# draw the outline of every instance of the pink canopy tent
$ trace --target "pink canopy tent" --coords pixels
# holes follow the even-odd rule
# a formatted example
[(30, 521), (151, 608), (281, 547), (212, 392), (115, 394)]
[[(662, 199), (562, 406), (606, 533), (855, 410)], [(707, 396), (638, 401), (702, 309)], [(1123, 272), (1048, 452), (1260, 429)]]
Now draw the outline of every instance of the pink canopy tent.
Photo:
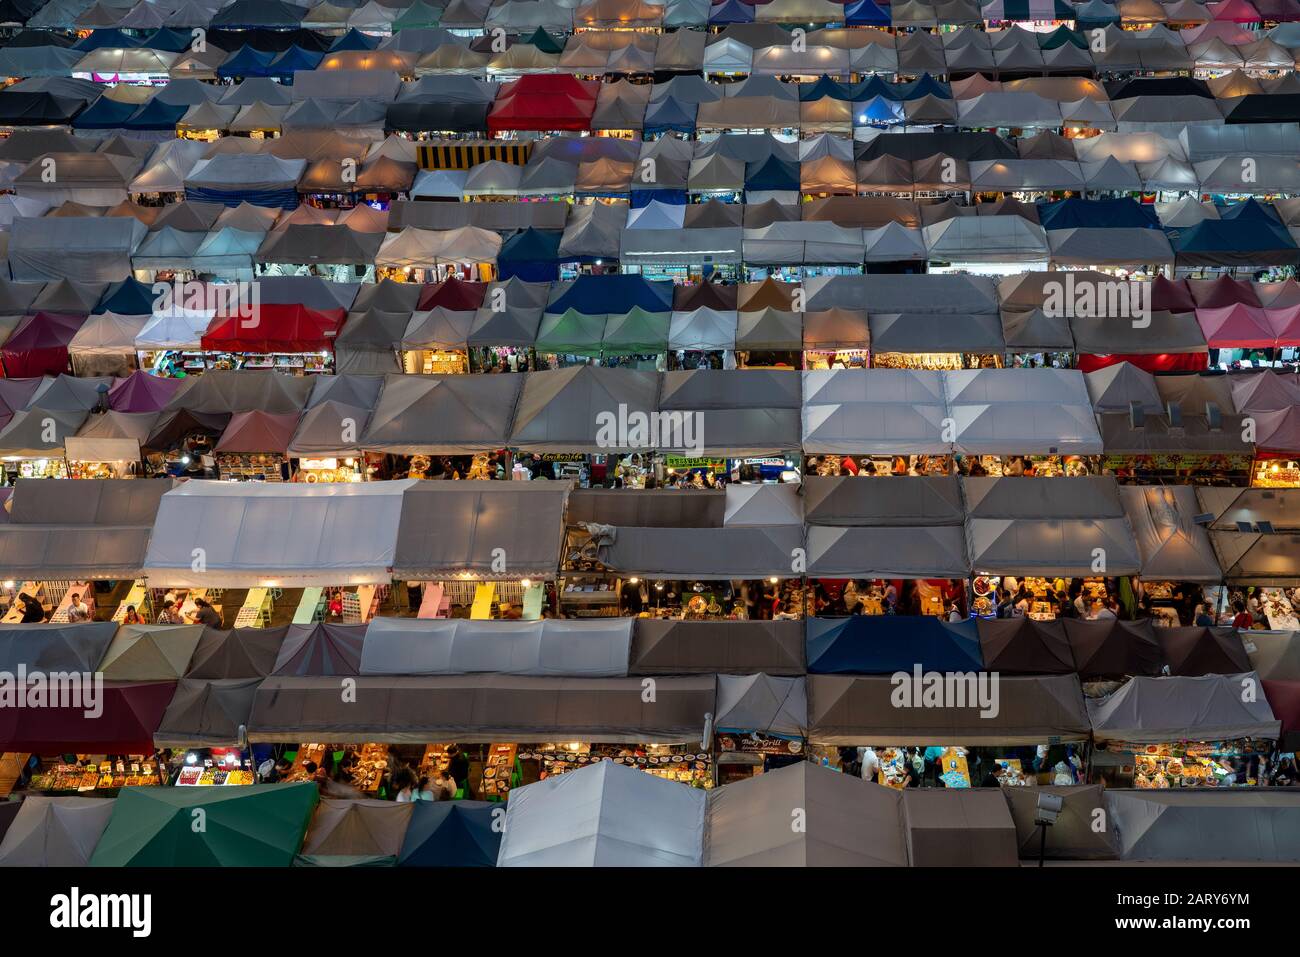
[(152, 412), (161, 411), (184, 383), (185, 379), (160, 377), (141, 370), (137, 370), (115, 384), (109, 394), (109, 405), (114, 411), (133, 412)]
[(1294, 405), (1286, 409), (1268, 412), (1253, 413), (1257, 426), (1256, 445), (1259, 453), (1274, 453), (1293, 454), (1300, 453), (1300, 405)]
[(256, 410), (234, 414), (214, 450), (218, 453), (285, 453), (296, 429), (299, 419), (299, 413), (273, 414)]
[(1217, 308), (1202, 308), (1196, 310), (1196, 317), (1210, 348), (1272, 348), (1277, 339), (1264, 308), (1238, 303), (1233, 305)]

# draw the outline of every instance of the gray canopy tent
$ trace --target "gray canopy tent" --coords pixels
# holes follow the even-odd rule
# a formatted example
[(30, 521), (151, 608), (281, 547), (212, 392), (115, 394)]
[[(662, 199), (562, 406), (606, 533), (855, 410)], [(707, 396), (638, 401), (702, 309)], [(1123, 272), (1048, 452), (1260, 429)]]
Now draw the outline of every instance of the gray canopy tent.
[[(1107, 790), (1105, 803), (1112, 830), (1117, 833), (1121, 860), (1172, 863), (1295, 863), (1300, 860), (1300, 794), (1271, 790), (1227, 793), (1216, 789), (1200, 791), (1143, 791)], [(1194, 840), (1195, 835), (1212, 836), (1211, 840)]]
[(565, 507), (571, 484), (564, 482), (415, 482), (403, 495), (400, 523), (392, 565), (393, 577), (414, 580), (432, 580), (463, 575), (500, 580), (555, 577), (563, 543)]
[(712, 676), (663, 677), (656, 680), (656, 701), (643, 702), (641, 678), (571, 678), (480, 674), (455, 676), (358, 677), (356, 702), (341, 701), (338, 677), (268, 677), (258, 689), (248, 725), (250, 742), (299, 742), (304, 739), (393, 743), (426, 743), (432, 740), (450, 740), (468, 743), (502, 741), (592, 740), (631, 743), (699, 741), (707, 714), (714, 710), (715, 680)]
[(718, 675), (714, 728), (719, 732), (760, 733), (802, 740), (807, 732), (807, 700), (804, 676), (772, 676), (759, 673), (743, 675)]
[(86, 482), (53, 482), (38, 480), (19, 480), (14, 491), (8, 523), (0, 524), (0, 562), (9, 577), (26, 580), (73, 581), (132, 579), (141, 575), (149, 537), (164, 493), (172, 487), (172, 481), (122, 480)]
[(903, 818), (906, 824), (909, 860), (912, 867), (939, 866), (1019, 866), (1016, 826), (1000, 789), (944, 789), (908, 789), (903, 792)]
[(967, 506), (966, 535), (970, 564), (978, 573), (1018, 575), (1027, 574), (1074, 576), (1138, 574), (1140, 566), (1139, 552), (1119, 498), (1118, 486), (1112, 477), (1086, 476), (1047, 478), (1007, 477), (962, 478), (962, 487)]
[(1208, 532), (1193, 520), (1199, 512), (1193, 487), (1188, 486), (1124, 486), (1119, 488), (1120, 498), (1137, 542), (1141, 563), (1141, 575), (1146, 579), (1220, 583), (1222, 575)]
[(115, 799), (88, 797), (52, 797), (32, 795), (22, 801), (19, 811), (0, 842), (0, 867), (81, 867), (89, 865), (90, 858), (113, 812)]
[(996, 745), (1041, 744), (1051, 739), (1066, 742), (1087, 740), (1090, 728), (1079, 679), (1074, 674), (1000, 678), (1000, 706), (997, 714), (982, 718), (980, 708), (897, 708), (891, 699), (896, 685), (889, 676), (808, 675), (810, 740), (829, 745), (853, 745), (904, 740), (917, 745)]
[(806, 476), (802, 483), (805, 519), (809, 525), (830, 526), (939, 526), (960, 524), (964, 517), (960, 486), (956, 476), (911, 476), (893, 477), (889, 482), (861, 482), (850, 476)]
[(773, 526), (742, 526), (693, 530), (691, 549), (682, 549), (682, 529), (667, 528), (619, 527), (612, 530), (612, 541), (600, 548), (600, 559), (610, 570), (650, 577), (711, 580), (791, 577), (793, 550), (803, 546), (803, 531), (800, 525), (777, 525)]
[(94, 672), (118, 629), (113, 622), (87, 622), (76, 624), (0, 624), (0, 670), (15, 674), (21, 664), (29, 670), (49, 673), (58, 671), (88, 673)]
[[(903, 794), (893, 789), (877, 785), (804, 761), (709, 791), (704, 866), (836, 867), (857, 866), (907, 866), (908, 859), (902, 811)], [(792, 827), (792, 809), (804, 808), (804, 827)]]
[(360, 673), (364, 675), (450, 675), (479, 673), (579, 677), (623, 677), (627, 675), (633, 620), (628, 618), (601, 620), (484, 621), (456, 619), (417, 619), (376, 617), (370, 621), (362, 651)]
[(261, 681), (260, 677), (210, 680), (184, 678), (177, 682), (176, 690), (154, 735), (155, 746), (161, 748), (183, 748), (201, 745), (207, 747), (242, 747), (245, 742), (241, 740), (240, 729), (247, 727), (255, 693)]
[(644, 447), (634, 447), (618, 443), (632, 436), (610, 436), (614, 444), (602, 440), (599, 431), (602, 413), (613, 414), (625, 406), (629, 417), (635, 413), (657, 412), (658, 376), (652, 371), (576, 366), (557, 370), (525, 373), (522, 392), (517, 403), (509, 445), (525, 451), (542, 452), (581, 452), (610, 453), (618, 451), (645, 451)]
[[(1007, 787), (1000, 789), (1007, 802), (1015, 827), (1020, 856), (1026, 859), (1037, 859), (1041, 847), (1046, 858), (1080, 860), (1113, 860), (1119, 857), (1118, 843), (1112, 826), (1096, 831), (1097, 811), (1106, 807), (1106, 797), (1100, 784), (1074, 786), (1044, 786), (1032, 788)], [(1048, 794), (1062, 798), (1063, 807), (1054, 824), (1046, 828), (1046, 840), (1043, 844), (1042, 828), (1035, 823), (1037, 812), (1037, 796), (1041, 794)]]
[[(1234, 675), (1210, 675), (1195, 677), (1135, 677), (1106, 697), (1088, 700), (1087, 709), (1095, 740), (1141, 744), (1177, 741), (1216, 741), (1247, 737), (1277, 739), (1281, 728), (1259, 686), (1259, 676), (1253, 672)], [(1242, 700), (1250, 695), (1253, 688), (1254, 700)]]
[(521, 375), (410, 375), (394, 374), (385, 377), (382, 391), (358, 444), (364, 449), (404, 455), (423, 454), (473, 454), (506, 446), (515, 405), (522, 385)]
[(762, 672), (771, 675), (802, 675), (805, 671), (803, 625), (797, 621), (693, 621), (670, 619), (635, 619), (628, 673), (645, 675), (710, 674), (720, 671), (745, 674)]
[(603, 762), (514, 790), (508, 804), (497, 866), (596, 867), (700, 866), (702, 862), (707, 800), (703, 791), (683, 787), (610, 761)]
[(777, 454), (798, 449), (800, 445), (799, 409), (801, 400), (799, 375), (795, 371), (750, 369), (744, 370), (699, 370), (664, 372), (659, 407), (661, 411), (691, 413), (698, 419), (695, 428), (704, 446), (691, 453), (737, 457)]

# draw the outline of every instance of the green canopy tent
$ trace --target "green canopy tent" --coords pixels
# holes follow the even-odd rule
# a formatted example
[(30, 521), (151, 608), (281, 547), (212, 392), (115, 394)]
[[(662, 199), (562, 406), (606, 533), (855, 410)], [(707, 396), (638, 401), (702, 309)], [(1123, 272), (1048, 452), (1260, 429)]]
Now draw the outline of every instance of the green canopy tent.
[(92, 866), (194, 867), (199, 866), (290, 866), (303, 840), (319, 795), (314, 783), (258, 785), (227, 789), (209, 788), (124, 788), (91, 860)]

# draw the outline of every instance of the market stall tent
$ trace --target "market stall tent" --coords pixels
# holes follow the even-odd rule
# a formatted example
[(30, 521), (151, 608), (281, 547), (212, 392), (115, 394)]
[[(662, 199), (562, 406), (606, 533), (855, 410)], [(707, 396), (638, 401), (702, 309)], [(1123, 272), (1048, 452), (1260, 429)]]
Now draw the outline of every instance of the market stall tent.
[(1252, 671), (1234, 675), (1209, 675), (1197, 677), (1135, 677), (1114, 692), (1102, 698), (1088, 700), (1087, 709), (1095, 740), (1129, 742), (1139, 744), (1175, 741), (1214, 741), (1248, 737), (1277, 739), (1281, 726), (1261, 692), (1248, 701), (1250, 687), (1259, 688), (1259, 676)]
[[(1279, 790), (1227, 794), (1218, 789), (1199, 791), (1106, 791), (1106, 809), (1119, 843), (1120, 858), (1125, 861), (1145, 861), (1165, 863), (1294, 863), (1300, 859), (1300, 802), (1295, 794)], [(1213, 835), (1212, 841), (1189, 840), (1189, 835)]]
[(970, 745), (1040, 744), (1049, 739), (1084, 742), (1089, 736), (1089, 722), (1078, 677), (1073, 674), (1025, 677), (1001, 676), (999, 713), (984, 717), (978, 704), (963, 708), (897, 708), (891, 700), (897, 685), (889, 676), (809, 675), (808, 680), (810, 740), (831, 745), (848, 745), (904, 739), (919, 745), (931, 744), (947, 746), (955, 742)]
[[(392, 567), (394, 577), (415, 580), (440, 580), (451, 575), (502, 580), (555, 577), (563, 544), (565, 510), (570, 483), (415, 482), (404, 491)], [(509, 543), (506, 565), (501, 567), (496, 551), (504, 541)]]
[(184, 677), (192, 679), (217, 679), (260, 678), (269, 675), (275, 666), (281, 646), (287, 633), (287, 626), (269, 628), (236, 628), (227, 630), (206, 628), (195, 650)]
[(1038, 621), (1025, 617), (1008, 619), (978, 619), (977, 628), (985, 668), (991, 672), (1010, 674), (1067, 674), (1075, 671), (1075, 663), (1062, 621)]
[(10, 377), (25, 377), (66, 372), (69, 367), (69, 346), (86, 320), (85, 315), (36, 312), (19, 324), (5, 342), (0, 352), (6, 375)]
[(459, 619), (418, 619), (375, 617), (369, 623), (362, 648), (359, 673), (370, 675), (424, 675), (481, 673), (581, 677), (626, 677), (632, 630), (632, 619), (561, 621), (482, 621)]
[(356, 677), (357, 700), (351, 703), (341, 701), (338, 677), (268, 677), (259, 687), (249, 721), (249, 739), (256, 742), (296, 742), (325, 739), (407, 744), (448, 740), (469, 743), (501, 741), (593, 740), (611, 742), (688, 741), (703, 728), (703, 715), (714, 710), (715, 682), (713, 675), (658, 678), (656, 702), (641, 702), (641, 678), (571, 678), (476, 674), (448, 676)]
[(503, 830), (496, 824), (503, 809), (500, 803), (473, 801), (437, 802), (412, 802), (413, 809), (398, 859), (398, 866), (423, 867), (496, 867)]
[(76, 624), (39, 623), (35, 624), (0, 624), (0, 668), (11, 673), (16, 673), (20, 664), (29, 670), (49, 673), (57, 671), (78, 672), (93, 672), (102, 658), (117, 629), (112, 622), (89, 622)]
[(0, 867), (83, 867), (89, 864), (93, 852), (113, 812), (115, 800), (95, 797), (52, 797), (41, 795), (28, 795), (18, 806), (18, 812), (0, 841)]
[(497, 866), (600, 866), (605, 867), (702, 866), (707, 799), (704, 792), (683, 787), (606, 760), (598, 764), (517, 789), (511, 793)]
[(323, 798), (318, 805), (295, 862), (298, 866), (392, 866), (396, 864), (416, 802), (399, 803), (370, 799), (341, 799)]
[(939, 866), (1018, 866), (1018, 845), (1015, 825), (1000, 789), (943, 789), (908, 789), (903, 792), (903, 819), (906, 826), (909, 863), (914, 867)]
[(47, 754), (80, 753), (107, 754), (152, 754), (152, 736), (174, 692), (175, 681), (145, 682), (104, 682), (99, 700), (102, 711), (97, 717), (90, 717), (83, 707), (49, 707), (37, 710), (23, 709), (6, 709), (0, 716), (0, 745), (7, 751)]
[[(898, 791), (851, 777), (804, 760), (709, 792), (704, 866), (831, 866), (907, 866), (908, 860), (902, 813), (903, 795)], [(804, 828), (791, 828), (791, 808), (807, 809)]]
[[(321, 485), (230, 483), (193, 480), (163, 496), (145, 562), (146, 574), (158, 586), (213, 587), (248, 587), (272, 582), (293, 583), (298, 586), (370, 583), (387, 584), (391, 579), (404, 493), (416, 483), (408, 481)], [(194, 548), (200, 548), (207, 564), (202, 574), (194, 570)]]
[(981, 671), (984, 667), (975, 621), (951, 623), (929, 616), (919, 617), (854, 615), (846, 618), (806, 618), (808, 670), (810, 674), (891, 674), (910, 671), (917, 665), (924, 671), (957, 672)]
[[(1000, 789), (1007, 802), (1015, 827), (1020, 856), (1027, 860), (1037, 859), (1041, 853), (1049, 859), (1092, 860), (1116, 860), (1119, 856), (1119, 840), (1114, 827), (1098, 829), (1094, 825), (1100, 811), (1105, 814), (1107, 795), (1099, 784), (1073, 786), (1050, 786), (1031, 788), (1004, 787)], [(1045, 843), (1041, 827), (1036, 824), (1038, 794), (1050, 794), (1063, 800), (1062, 810), (1053, 825), (1046, 828)]]
[(179, 679), (185, 672), (204, 630), (203, 625), (121, 625), (98, 667), (107, 679), (143, 681), (165, 681)]
[(805, 672), (803, 624), (795, 621), (696, 621), (660, 619), (637, 619), (634, 627), (628, 674), (658, 675), (681, 674), (709, 674), (720, 671), (735, 674), (801, 675)]
[(154, 745), (159, 748), (216, 747), (242, 747), (241, 729), (246, 728), (255, 694), (261, 679), (251, 678), (208, 680), (183, 678), (178, 681), (176, 690), (154, 733)]
[[(92, 866), (193, 867), (197, 866), (288, 867), (301, 844), (318, 798), (317, 786), (309, 782), (220, 789), (210, 788), (124, 788), (92, 857)], [(201, 830), (193, 827), (194, 811), (201, 809), (208, 826)]]

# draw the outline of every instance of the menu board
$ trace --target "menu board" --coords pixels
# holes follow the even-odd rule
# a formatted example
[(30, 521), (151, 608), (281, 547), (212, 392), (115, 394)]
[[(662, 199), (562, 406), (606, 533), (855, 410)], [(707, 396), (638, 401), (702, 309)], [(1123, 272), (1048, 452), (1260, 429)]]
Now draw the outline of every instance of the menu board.
[(513, 744), (492, 743), (489, 747), (480, 788), (484, 797), (498, 796), (503, 797), (508, 793), (517, 753), (517, 746)]

